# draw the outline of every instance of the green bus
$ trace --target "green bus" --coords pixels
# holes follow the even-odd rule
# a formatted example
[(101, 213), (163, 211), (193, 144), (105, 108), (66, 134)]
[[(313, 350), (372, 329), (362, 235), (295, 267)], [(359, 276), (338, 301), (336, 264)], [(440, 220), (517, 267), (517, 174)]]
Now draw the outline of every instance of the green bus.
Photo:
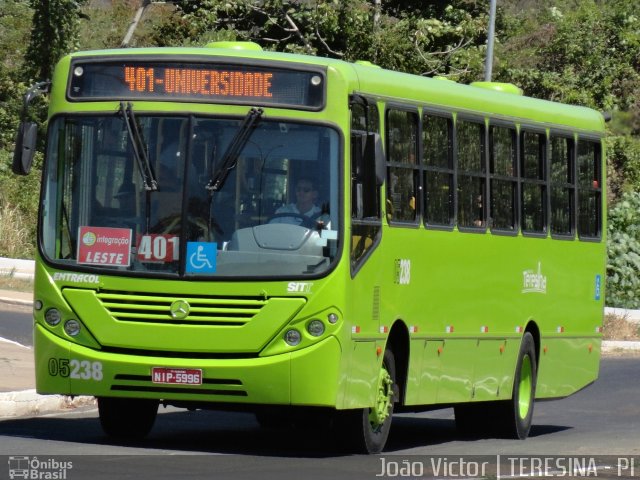
[[(101, 424), (107, 435), (138, 438), (150, 432), (160, 404), (189, 408), (229, 409), (253, 411), (261, 425), (330, 423), (356, 452), (380, 452), (386, 444), (393, 413), (453, 407), (461, 431), (491, 432), (523, 439), (530, 431), (535, 400), (564, 398), (594, 382), (598, 374), (603, 314), (605, 262), (604, 117), (594, 110), (524, 97), (514, 85), (487, 83), (468, 85), (385, 70), (371, 64), (263, 51), (257, 44), (222, 42), (199, 48), (158, 48), (77, 52), (60, 60), (50, 84), (38, 84), (25, 96), (25, 113), (33, 96), (50, 92), (47, 143), (42, 182), (34, 304), (37, 391), (42, 394), (89, 395), (97, 397)], [(13, 169), (28, 174), (38, 125), (25, 120), (20, 126)]]

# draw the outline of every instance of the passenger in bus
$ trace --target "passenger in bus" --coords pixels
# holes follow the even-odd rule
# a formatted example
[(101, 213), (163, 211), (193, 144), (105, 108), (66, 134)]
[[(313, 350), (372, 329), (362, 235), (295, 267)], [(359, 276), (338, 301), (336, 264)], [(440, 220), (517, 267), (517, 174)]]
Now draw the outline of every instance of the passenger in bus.
[[(313, 181), (310, 177), (302, 177), (297, 181), (295, 190), (296, 202), (285, 205), (277, 209), (274, 218), (268, 223), (285, 223), (297, 225), (307, 224), (311, 222), (315, 222), (319, 228), (328, 228), (329, 220), (327, 213), (317, 206), (318, 191)], [(308, 221), (303, 217), (308, 217)]]
[(483, 227), (484, 225), (483, 203), (483, 199), (482, 195), (477, 195), (475, 201), (475, 207), (474, 211), (475, 217), (473, 221), (473, 226), (478, 227)]

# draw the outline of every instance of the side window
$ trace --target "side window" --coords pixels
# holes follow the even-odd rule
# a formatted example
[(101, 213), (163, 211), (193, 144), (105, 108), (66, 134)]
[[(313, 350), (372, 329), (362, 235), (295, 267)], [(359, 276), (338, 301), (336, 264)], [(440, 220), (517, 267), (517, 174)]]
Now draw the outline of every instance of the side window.
[(458, 170), (457, 174), (458, 216), (458, 227), (484, 228), (487, 224), (485, 219), (486, 197), (485, 178), (486, 174), (485, 153), (485, 128), (484, 123), (475, 122), (464, 120), (457, 120), (456, 126), (457, 164)]
[(516, 220), (516, 194), (517, 188), (516, 165), (516, 131), (512, 128), (497, 126), (490, 126), (490, 185), (491, 211), (490, 215), (493, 229), (515, 232), (517, 227)]
[(526, 233), (536, 233), (541, 234), (546, 233), (546, 216), (547, 194), (545, 164), (546, 166), (546, 134), (524, 131), (521, 134), (521, 155), (520, 159), (521, 179), (521, 213), (522, 231)]
[(380, 204), (380, 188), (377, 182), (375, 171), (375, 162), (367, 148), (367, 135), (373, 133), (379, 134), (379, 111), (374, 101), (359, 99), (359, 101), (353, 101), (351, 105), (351, 215), (351, 262), (352, 274), (354, 274), (358, 267), (362, 264), (374, 247), (381, 231)]
[(368, 165), (365, 153), (368, 133), (380, 133), (378, 107), (373, 103), (353, 103), (351, 107), (352, 116), (351, 137), (351, 176), (352, 198), (352, 218), (366, 218), (379, 217), (380, 205), (379, 189), (375, 177), (375, 165)]
[(379, 133), (380, 129), (379, 126), (379, 118), (377, 105), (372, 101), (366, 104), (362, 103), (353, 103), (351, 110), (351, 126), (352, 130), (365, 132), (367, 131), (373, 133)]
[(422, 140), (423, 144), (423, 162), (425, 167), (423, 183), (425, 187), (424, 208), (424, 220), (426, 225), (433, 225), (452, 226), (454, 221), (454, 179), (452, 137), (453, 127), (451, 118), (430, 115), (426, 114), (423, 118)]
[(574, 199), (575, 187), (573, 169), (573, 159), (574, 143), (571, 138), (558, 136), (551, 136), (551, 154), (550, 171), (551, 193), (551, 233), (556, 235), (571, 236), (574, 234)]
[(580, 237), (599, 238), (601, 234), (601, 223), (602, 219), (601, 210), (601, 196), (602, 192), (601, 179), (601, 148), (600, 143), (581, 139), (578, 143), (577, 157), (578, 191), (578, 233)]
[(387, 203), (386, 207), (388, 220), (394, 222), (415, 222), (416, 218), (418, 177), (417, 148), (418, 117), (416, 113), (398, 110), (388, 110), (386, 123), (387, 141)]

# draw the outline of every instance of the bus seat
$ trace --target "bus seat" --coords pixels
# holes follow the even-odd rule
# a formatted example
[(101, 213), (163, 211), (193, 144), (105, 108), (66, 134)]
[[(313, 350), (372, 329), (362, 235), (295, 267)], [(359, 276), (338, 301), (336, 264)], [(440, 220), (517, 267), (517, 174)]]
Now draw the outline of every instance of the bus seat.
[[(359, 257), (363, 251), (367, 251), (371, 247), (373, 243), (373, 239), (368, 236), (352, 235), (352, 242), (351, 257)], [(358, 254), (355, 253), (358, 252)]]

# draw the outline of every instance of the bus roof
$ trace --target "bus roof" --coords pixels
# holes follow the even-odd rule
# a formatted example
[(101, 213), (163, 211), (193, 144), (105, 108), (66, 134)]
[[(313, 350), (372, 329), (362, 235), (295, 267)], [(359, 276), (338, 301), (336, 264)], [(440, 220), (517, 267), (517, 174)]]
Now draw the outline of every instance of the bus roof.
[(107, 56), (127, 56), (132, 55), (181, 57), (186, 56), (236, 57), (323, 66), (339, 72), (350, 85), (350, 93), (356, 92), (366, 96), (381, 98), (391, 102), (405, 102), (418, 103), (427, 108), (465, 115), (485, 116), (490, 115), (494, 118), (546, 128), (558, 128), (567, 127), (601, 136), (605, 130), (603, 114), (590, 108), (570, 105), (469, 85), (460, 84), (450, 80), (425, 77), (383, 69), (368, 62), (349, 63), (341, 60), (314, 56), (266, 51), (258, 49), (195, 47), (157, 47), (150, 48), (112, 49), (75, 52), (67, 58)]

